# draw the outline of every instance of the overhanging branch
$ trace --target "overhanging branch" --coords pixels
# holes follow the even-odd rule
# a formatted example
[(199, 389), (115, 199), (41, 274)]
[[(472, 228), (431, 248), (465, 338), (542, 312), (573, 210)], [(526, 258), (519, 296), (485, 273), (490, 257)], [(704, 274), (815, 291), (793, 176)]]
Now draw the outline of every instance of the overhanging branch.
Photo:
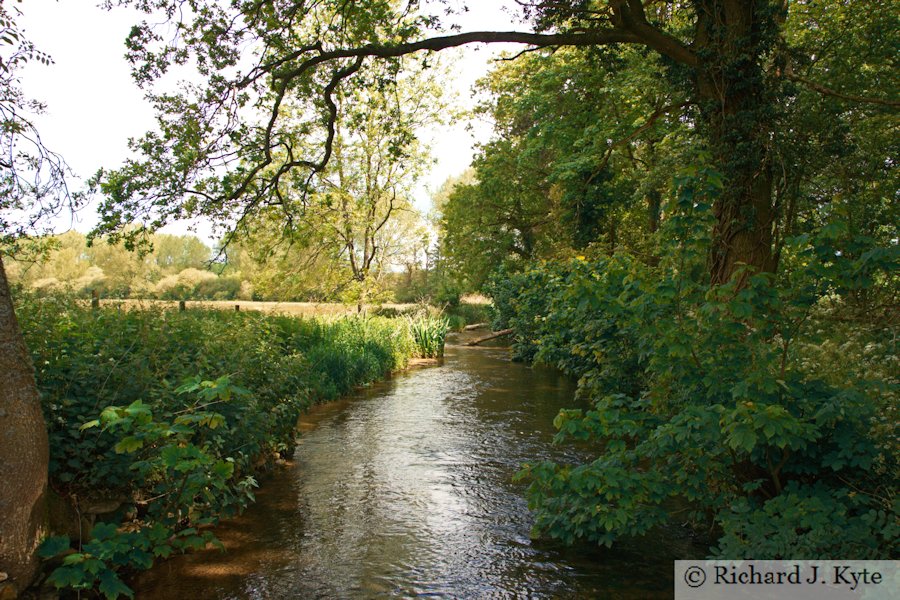
[[(648, 45), (686, 64), (697, 65), (696, 56), (685, 46), (648, 25), (642, 33), (654, 33), (650, 38), (620, 27), (581, 33), (542, 34), (510, 31), (506, 32), (484, 31), (437, 37), (394, 45), (369, 44), (355, 48), (338, 49), (322, 52), (309, 58), (294, 68), (273, 72), (273, 78), (277, 80), (290, 80), (300, 76), (319, 64), (337, 59), (364, 57), (395, 58), (421, 51), (439, 51), (454, 47), (475, 43), (514, 43), (542, 47), (567, 46), (591, 46), (627, 43)], [(660, 45), (665, 46), (665, 51), (660, 49)]]

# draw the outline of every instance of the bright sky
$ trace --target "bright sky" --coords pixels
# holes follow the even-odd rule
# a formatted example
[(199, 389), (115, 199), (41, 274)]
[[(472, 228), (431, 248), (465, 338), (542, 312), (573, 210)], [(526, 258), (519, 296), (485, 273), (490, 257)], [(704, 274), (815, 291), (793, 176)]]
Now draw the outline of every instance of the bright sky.
[[(139, 21), (139, 15), (129, 9), (104, 10), (97, 7), (99, 0), (33, 0), (18, 5), (25, 14), (19, 23), (30, 40), (53, 57), (55, 64), (46, 66), (35, 63), (28, 66), (22, 79), (25, 95), (47, 103), (47, 113), (36, 120), (46, 147), (62, 154), (79, 177), (88, 178), (100, 168), (116, 168), (128, 157), (127, 138), (140, 136), (154, 125), (153, 114), (141, 91), (133, 84), (125, 55), (124, 41), (132, 25)], [(461, 173), (470, 164), (474, 143), (488, 139), (489, 126), (474, 121), (469, 132), (465, 121), (435, 131), (423, 132), (423, 140), (430, 138), (436, 164), (415, 195), (417, 207), (427, 211), (430, 206), (430, 195), (447, 177)], [(471, 88), (475, 81), (488, 71), (492, 57), (504, 49), (498, 46), (465, 48), (455, 68), (458, 76), (447, 87), (458, 94), (461, 105), (472, 105)], [(501, 9), (504, 0), (479, 0), (471, 3), (471, 11), (456, 19), (464, 31), (519, 29)], [(96, 222), (95, 211), (89, 207), (70, 220), (60, 221), (59, 230), (65, 230), (71, 226), (84, 232)], [(196, 233), (210, 243), (210, 226), (199, 222)], [(172, 232), (185, 232), (187, 224), (177, 224), (166, 228)]]

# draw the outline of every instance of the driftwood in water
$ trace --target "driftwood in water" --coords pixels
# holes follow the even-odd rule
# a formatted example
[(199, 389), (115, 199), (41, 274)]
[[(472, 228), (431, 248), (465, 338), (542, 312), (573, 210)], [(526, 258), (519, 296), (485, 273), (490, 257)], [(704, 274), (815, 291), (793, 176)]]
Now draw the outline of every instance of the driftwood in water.
[(489, 323), (478, 323), (474, 324), (466, 325), (463, 329), (464, 331), (468, 331), (480, 329), (487, 327), (488, 327)]
[(514, 330), (512, 328), (506, 329), (496, 332), (492, 332), (490, 335), (478, 338), (474, 340), (470, 341), (465, 344), (467, 346), (475, 346), (487, 341), (513, 333)]

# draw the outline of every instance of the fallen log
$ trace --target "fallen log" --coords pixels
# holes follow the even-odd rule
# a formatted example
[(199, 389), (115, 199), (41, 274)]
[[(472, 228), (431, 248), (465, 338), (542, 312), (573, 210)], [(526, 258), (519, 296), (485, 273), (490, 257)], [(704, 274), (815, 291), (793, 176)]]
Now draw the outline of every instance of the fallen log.
[(506, 329), (496, 332), (492, 332), (490, 335), (481, 337), (466, 343), (465, 346), (476, 346), (484, 342), (513, 333), (514, 330), (512, 328)]
[(463, 329), (464, 331), (468, 331), (480, 329), (487, 327), (488, 327), (489, 323), (478, 323), (474, 324), (466, 325)]

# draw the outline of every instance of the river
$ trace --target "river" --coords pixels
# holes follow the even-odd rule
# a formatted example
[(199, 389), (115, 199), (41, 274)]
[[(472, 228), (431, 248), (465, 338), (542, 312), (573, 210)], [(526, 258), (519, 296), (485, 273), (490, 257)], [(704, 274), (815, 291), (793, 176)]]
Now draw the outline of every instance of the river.
[(524, 496), (524, 486), (510, 480), (522, 463), (539, 460), (577, 460), (584, 450), (553, 446), (553, 418), (561, 407), (575, 407), (574, 384), (556, 372), (511, 362), (506, 349), (450, 346), (441, 364), (414, 368), (364, 390), (346, 400), (317, 407), (301, 420), (302, 435), (293, 460), (266, 480), (254, 505), (238, 518), (226, 521), (217, 531), (228, 552), (205, 551), (171, 559), (136, 578), (137, 599), (216, 599), (428, 597), (443, 598), (670, 598), (674, 558), (701, 557), (704, 552), (677, 527), (607, 549), (590, 546), (571, 548), (529, 539), (532, 520)]

